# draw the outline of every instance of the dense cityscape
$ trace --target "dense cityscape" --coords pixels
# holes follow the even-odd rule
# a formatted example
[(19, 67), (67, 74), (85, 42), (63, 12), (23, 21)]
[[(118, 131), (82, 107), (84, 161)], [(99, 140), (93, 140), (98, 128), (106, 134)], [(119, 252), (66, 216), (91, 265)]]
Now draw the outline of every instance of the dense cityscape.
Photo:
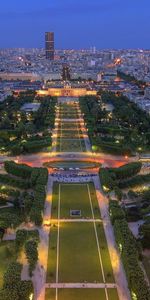
[(43, 33), (43, 48), (13, 48), (0, 47), (0, 262), (0, 300), (150, 300), (150, 50), (142, 48), (110, 48), (102, 49), (94, 45), (80, 49), (64, 49), (56, 46), (57, 31), (49, 30)]

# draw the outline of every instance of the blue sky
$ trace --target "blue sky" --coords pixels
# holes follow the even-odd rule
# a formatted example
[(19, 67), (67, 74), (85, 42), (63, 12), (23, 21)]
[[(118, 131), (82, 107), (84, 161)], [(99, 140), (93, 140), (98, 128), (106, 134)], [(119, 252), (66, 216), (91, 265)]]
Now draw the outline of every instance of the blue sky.
[(5, 47), (44, 47), (44, 31), (55, 31), (56, 48), (88, 48), (91, 46), (95, 46), (99, 48), (150, 48), (150, 0), (2, 0), (0, 6), (0, 48)]

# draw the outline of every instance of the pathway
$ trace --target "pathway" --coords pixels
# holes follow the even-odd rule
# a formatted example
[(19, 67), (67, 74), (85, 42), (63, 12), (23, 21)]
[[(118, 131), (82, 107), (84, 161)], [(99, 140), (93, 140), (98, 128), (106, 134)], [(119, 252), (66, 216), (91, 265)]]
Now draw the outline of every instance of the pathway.
[(103, 194), (98, 174), (93, 180), (95, 185), (96, 193), (100, 209), (102, 218), (104, 222), (103, 222), (105, 234), (107, 241), (109, 251), (113, 269), (114, 274), (117, 287), (118, 293), (120, 300), (131, 300), (127, 282), (126, 277), (123, 266), (121, 260), (119, 252), (117, 248), (114, 235), (113, 228), (111, 224), (108, 209), (108, 200)]
[(57, 289), (62, 288), (90, 288), (94, 289), (105, 288), (115, 288), (117, 287), (116, 284), (106, 283), (107, 284), (103, 283), (89, 283), (85, 282), (83, 283), (46, 283), (45, 287), (48, 288), (56, 288), (54, 289), (59, 288)]

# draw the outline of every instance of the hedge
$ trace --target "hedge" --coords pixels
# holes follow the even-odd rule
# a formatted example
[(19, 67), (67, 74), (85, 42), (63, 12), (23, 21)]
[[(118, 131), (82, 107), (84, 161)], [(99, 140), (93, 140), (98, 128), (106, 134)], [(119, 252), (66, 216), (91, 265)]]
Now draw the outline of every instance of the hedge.
[(28, 240), (27, 242), (26, 240), (25, 247), (25, 252), (29, 265), (29, 275), (32, 276), (32, 273), (36, 266), (38, 259), (38, 244), (36, 240)]
[(139, 259), (139, 252), (138, 245), (135, 239), (128, 226), (128, 224), (125, 219), (121, 220), (116, 220), (114, 223), (114, 230), (116, 241), (120, 250), (122, 259), (126, 273), (129, 287), (130, 291), (136, 295), (137, 299), (138, 300), (149, 300), (150, 298), (150, 290), (145, 279), (144, 274), (140, 266)]
[(17, 262), (12, 262), (14, 263), (9, 264), (4, 274), (3, 286), (1, 290), (0, 291), (0, 300), (29, 300), (29, 297), (32, 293), (33, 295), (33, 285), (31, 281), (21, 281), (21, 276), (22, 266), (21, 264)]
[(109, 203), (109, 212), (111, 221), (113, 225), (114, 225), (114, 224), (116, 220), (120, 220), (125, 219), (125, 214), (123, 210), (118, 203), (118, 202), (111, 200)]
[(16, 187), (22, 189), (26, 189), (30, 188), (30, 184), (29, 181), (27, 181), (17, 178), (11, 177), (10, 175), (6, 174), (0, 174), (0, 183), (1, 183), (12, 186), (12, 187)]
[(29, 179), (31, 175), (32, 171), (32, 168), (24, 164), (18, 164), (12, 161), (5, 161), (4, 165), (5, 169), (7, 172), (8, 173), (13, 175), (16, 176), (20, 177), (24, 179)]

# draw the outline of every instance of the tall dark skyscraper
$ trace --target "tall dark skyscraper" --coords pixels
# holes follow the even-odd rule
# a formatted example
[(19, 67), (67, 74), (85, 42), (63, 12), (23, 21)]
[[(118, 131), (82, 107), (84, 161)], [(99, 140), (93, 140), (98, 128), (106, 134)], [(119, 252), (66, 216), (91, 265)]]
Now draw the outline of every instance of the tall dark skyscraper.
[(46, 32), (45, 35), (45, 47), (46, 55), (46, 59), (53, 60), (54, 60), (54, 32)]

